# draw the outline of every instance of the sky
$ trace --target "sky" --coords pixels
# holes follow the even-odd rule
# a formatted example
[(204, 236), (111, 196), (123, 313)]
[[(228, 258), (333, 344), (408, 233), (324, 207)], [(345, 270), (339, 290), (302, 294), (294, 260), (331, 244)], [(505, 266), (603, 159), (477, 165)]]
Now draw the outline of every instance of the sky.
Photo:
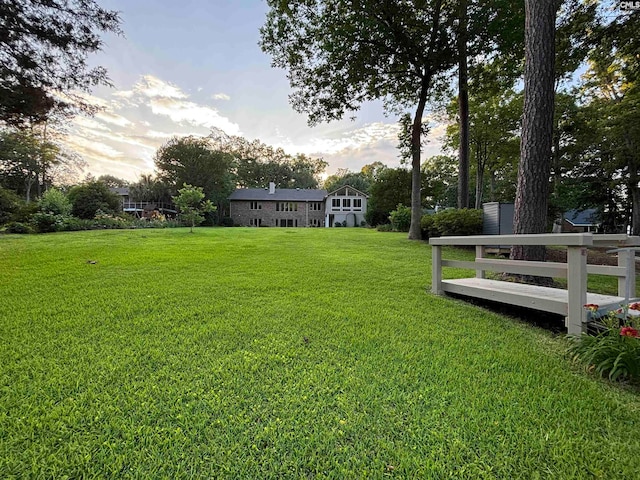
[[(380, 101), (363, 105), (355, 118), (309, 127), (306, 115), (295, 112), (287, 100), (291, 90), (284, 70), (272, 68), (270, 57), (261, 51), (258, 44), (267, 9), (266, 2), (259, 0), (97, 0), (102, 7), (120, 12), (124, 36), (104, 35), (104, 50), (90, 57), (90, 64), (105, 66), (113, 86), (95, 88), (88, 98), (104, 109), (93, 117), (78, 116), (74, 120), (66, 143), (89, 163), (84, 172), (97, 176), (108, 174), (131, 181), (154, 171), (153, 157), (158, 148), (173, 137), (191, 135), (206, 136), (214, 128), (283, 149), (290, 154), (303, 153), (329, 162), (326, 175), (342, 168), (358, 171), (366, 164), (379, 161), (391, 167), (399, 165), (397, 146), (397, 117), (385, 115)], [(440, 153), (443, 126), (432, 130), (424, 152), (425, 158)]]

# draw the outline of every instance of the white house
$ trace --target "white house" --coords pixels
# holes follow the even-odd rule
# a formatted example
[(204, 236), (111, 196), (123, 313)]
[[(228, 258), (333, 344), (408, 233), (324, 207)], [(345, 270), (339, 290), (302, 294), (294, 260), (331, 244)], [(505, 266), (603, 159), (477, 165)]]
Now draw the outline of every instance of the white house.
[(367, 202), (368, 196), (362, 192), (350, 186), (346, 185), (334, 191), (327, 194), (326, 198), (325, 213), (325, 227), (332, 227), (339, 223), (343, 226), (352, 227), (361, 225), (365, 220), (365, 213), (367, 209)]

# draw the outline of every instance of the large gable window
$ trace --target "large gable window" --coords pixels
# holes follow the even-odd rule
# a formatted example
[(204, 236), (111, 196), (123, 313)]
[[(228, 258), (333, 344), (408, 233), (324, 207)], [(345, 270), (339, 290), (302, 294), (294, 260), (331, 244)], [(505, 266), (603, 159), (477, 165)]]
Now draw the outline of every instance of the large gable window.
[(341, 204), (341, 199), (337, 198), (333, 198), (332, 201), (332, 210), (340, 210)]
[(361, 211), (362, 209), (362, 199), (358, 198), (354, 199), (353, 200), (353, 210), (356, 211)]

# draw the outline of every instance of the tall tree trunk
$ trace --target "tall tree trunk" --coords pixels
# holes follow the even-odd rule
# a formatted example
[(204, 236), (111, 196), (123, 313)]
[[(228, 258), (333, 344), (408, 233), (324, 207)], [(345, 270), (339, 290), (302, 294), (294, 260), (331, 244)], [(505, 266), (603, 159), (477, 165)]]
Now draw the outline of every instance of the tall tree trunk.
[(459, 17), (458, 48), (459, 72), (458, 83), (459, 91), (458, 95), (460, 144), (459, 149), (458, 190), (458, 208), (469, 208), (469, 108), (468, 85), (467, 42), (468, 17), (467, 6), (467, 0), (460, 0), (459, 9)]
[[(413, 122), (411, 136), (412, 172), (411, 211), (411, 220), (408, 239), (413, 240), (419, 240), (422, 238), (421, 229), (422, 205), (421, 200), (421, 172), (422, 120), (433, 73), (429, 65), (425, 66), (423, 75), (421, 81), (419, 101), (416, 110)], [(442, 0), (436, 0), (434, 7), (434, 15), (431, 27), (431, 33), (428, 53), (427, 58), (436, 50), (441, 11), (442, 9)]]
[[(521, 148), (514, 216), (514, 234), (543, 233), (547, 230), (547, 216), (552, 149), (554, 103), (555, 23), (558, 0), (525, 0), (525, 48), (524, 103)], [(511, 252), (511, 258), (519, 260), (544, 260), (545, 254), (544, 247), (513, 246)]]
[(426, 74), (423, 78), (423, 83), (419, 102), (415, 112), (412, 126), (411, 135), (412, 171), (411, 210), (411, 220), (408, 239), (413, 240), (418, 240), (422, 239), (421, 230), (422, 204), (421, 199), (421, 148), (422, 122), (430, 80), (430, 75)]

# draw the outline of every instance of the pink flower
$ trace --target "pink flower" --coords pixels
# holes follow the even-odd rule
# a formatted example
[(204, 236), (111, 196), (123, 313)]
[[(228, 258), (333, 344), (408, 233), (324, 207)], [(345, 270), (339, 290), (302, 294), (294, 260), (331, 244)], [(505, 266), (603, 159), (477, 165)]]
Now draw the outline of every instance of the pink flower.
[(597, 312), (599, 308), (599, 305), (595, 304), (588, 304), (584, 305), (584, 308), (592, 312)]
[(624, 336), (636, 338), (640, 338), (640, 334), (637, 329), (627, 326), (621, 329), (620, 334), (622, 336)]
[(640, 311), (640, 302), (637, 302), (629, 305), (629, 309), (632, 310)]

